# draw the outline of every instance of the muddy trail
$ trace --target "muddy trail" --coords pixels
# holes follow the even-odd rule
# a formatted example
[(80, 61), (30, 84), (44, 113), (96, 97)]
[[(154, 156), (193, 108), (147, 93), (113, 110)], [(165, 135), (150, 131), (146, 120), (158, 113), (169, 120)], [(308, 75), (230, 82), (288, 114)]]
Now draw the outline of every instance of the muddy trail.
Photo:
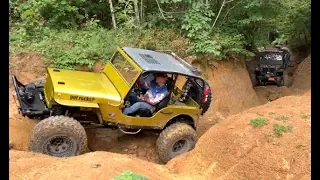
[[(252, 88), (248, 72), (245, 67), (235, 67), (230, 63), (217, 63), (217, 69), (208, 72), (208, 82), (213, 89), (214, 101), (205, 116), (200, 119), (198, 135), (201, 136), (194, 150), (171, 161), (166, 166), (161, 165), (157, 156), (155, 145), (158, 134), (143, 132), (136, 135), (125, 135), (117, 130), (103, 129), (87, 129), (89, 149), (87, 154), (76, 157), (61, 159), (28, 152), (29, 133), (37, 121), (21, 117), (17, 112), (17, 108), (11, 93), (13, 89), (11, 79), (9, 79), (10, 110), (9, 115), (9, 135), (14, 147), (10, 151), (10, 179), (46, 179), (54, 176), (59, 179), (108, 179), (128, 169), (146, 176), (150, 179), (234, 179), (234, 177), (243, 177), (243, 179), (309, 179), (310, 154), (310, 83), (302, 86), (295, 85), (295, 81), (303, 79), (305, 83), (310, 81), (310, 76), (301, 73), (310, 66), (310, 61), (303, 61), (294, 73), (292, 83), (295, 88), (270, 86)], [(38, 54), (30, 53), (10, 57), (10, 72), (16, 75), (24, 83), (43, 78), (45, 74), (45, 65)], [(291, 133), (287, 133), (280, 137), (276, 137), (272, 129), (275, 123), (289, 124), (293, 128)], [(258, 129), (250, 127), (250, 120), (258, 116), (262, 116), (268, 119), (267, 125)], [(99, 71), (103, 66), (98, 63), (91, 71)], [(281, 117), (287, 117), (288, 121), (280, 121)], [(261, 157), (265, 159), (266, 163), (260, 162)], [(290, 144), (290, 148), (285, 147)]]

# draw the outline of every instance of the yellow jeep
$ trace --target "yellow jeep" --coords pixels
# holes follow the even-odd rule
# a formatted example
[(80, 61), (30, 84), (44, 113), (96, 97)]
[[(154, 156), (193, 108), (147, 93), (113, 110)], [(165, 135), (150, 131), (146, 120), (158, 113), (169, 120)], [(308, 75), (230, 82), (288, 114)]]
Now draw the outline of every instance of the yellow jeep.
[[(160, 159), (165, 162), (185, 152), (189, 151), (194, 147), (196, 140), (196, 130), (199, 117), (205, 113), (211, 104), (211, 90), (208, 84), (201, 77), (199, 71), (173, 53), (166, 53), (142, 49), (123, 47), (117, 47), (116, 51), (100, 73), (48, 68), (45, 80), (26, 84), (22, 84), (13, 74), (12, 77), (15, 89), (14, 93), (19, 103), (19, 112), (28, 118), (41, 120), (33, 129), (30, 136), (30, 150), (58, 157), (65, 157), (78, 155), (85, 152), (87, 145), (87, 137), (84, 127), (102, 127), (118, 129), (127, 134), (134, 134), (142, 130), (156, 131), (160, 132), (156, 145)], [(123, 110), (126, 106), (128, 94), (132, 92), (142, 92), (143, 90), (136, 85), (138, 80), (159, 72), (167, 74), (169, 78), (166, 83), (169, 94), (151, 110), (141, 109), (129, 115), (124, 115)]]

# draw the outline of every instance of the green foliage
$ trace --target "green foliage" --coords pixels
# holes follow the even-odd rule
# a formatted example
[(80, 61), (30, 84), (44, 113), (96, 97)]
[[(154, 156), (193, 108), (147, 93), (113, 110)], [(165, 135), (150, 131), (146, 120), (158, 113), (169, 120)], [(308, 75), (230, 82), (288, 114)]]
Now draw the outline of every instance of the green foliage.
[(214, 14), (209, 8), (209, 7), (202, 3), (194, 3), (193, 5), (192, 3), (192, 8), (187, 12), (183, 20), (183, 23), (181, 28), (186, 31), (186, 35), (191, 41), (191, 47), (192, 52), (200, 54), (210, 53), (215, 55), (219, 57), (221, 53), (220, 51), (221, 47), (216, 41), (212, 39), (209, 34), (210, 30), (210, 25), (211, 19), (214, 15)]
[(267, 119), (263, 117), (259, 117), (252, 119), (250, 122), (250, 124), (254, 127), (258, 127), (259, 128), (263, 126), (264, 126), (267, 121)]
[(237, 32), (242, 34), (244, 36), (247, 47), (251, 50), (258, 46), (271, 44), (268, 41), (268, 33), (276, 28), (275, 24), (277, 11), (281, 8), (279, 1), (275, 0), (245, 0), (238, 3), (234, 3), (236, 7), (229, 14), (227, 19), (222, 28), (223, 29), (231, 29)]
[(275, 120), (285, 121), (289, 120), (289, 117), (287, 116), (280, 116), (275, 118), (277, 119)]
[(274, 131), (277, 137), (278, 135), (278, 137), (282, 136), (283, 133), (290, 132), (292, 131), (292, 126), (287, 126), (276, 124), (274, 126)]
[(79, 65), (92, 67), (97, 60), (105, 62), (111, 58), (115, 50), (116, 46), (126, 46), (146, 48), (153, 48), (165, 50), (169, 49), (178, 52), (185, 49), (187, 45), (187, 41), (177, 33), (169, 29), (161, 31), (148, 30), (140, 31), (129, 31), (126, 29), (120, 29), (108, 31), (98, 25), (97, 20), (92, 20), (87, 22), (80, 30), (67, 30), (61, 31), (43, 27), (41, 35), (33, 38), (26, 41), (26, 36), (22, 28), (10, 32), (10, 52), (35, 51), (41, 52), (44, 56), (44, 58), (48, 63), (57, 68), (72, 69)]
[(112, 180), (148, 180), (148, 178), (141, 175), (136, 174), (131, 172), (132, 171), (127, 171), (123, 172), (120, 176), (113, 177)]
[(279, 31), (282, 35), (282, 39), (288, 40), (288, 41), (293, 48), (297, 48), (301, 47), (309, 48), (311, 45), (311, 1), (309, 0), (282, 0), (281, 2), (284, 8), (280, 12), (277, 19), (278, 19), (277, 23)]
[(116, 18), (117, 21), (120, 26), (123, 26), (127, 28), (133, 28), (137, 27), (136, 25), (135, 18), (133, 2), (135, 0), (119, 0), (119, 4), (115, 7), (115, 10), (118, 11)]
[[(10, 52), (33, 50), (42, 52), (48, 61), (53, 63), (56, 67), (73, 68), (77, 65), (93, 65), (96, 60), (104, 60), (110, 57), (116, 45), (120, 45), (167, 50), (175, 50), (179, 53), (196, 55), (202, 59), (202, 64), (210, 64), (214, 60), (224, 60), (241, 56), (245, 59), (253, 54), (257, 46), (267, 46), (288, 41), (290, 46), (295, 49), (308, 49), (311, 44), (311, 31), (310, 0), (244, 0), (240, 1), (216, 0), (208, 1), (174, 0), (143, 1), (125, 0), (112, 1), (118, 29), (107, 29), (112, 27), (111, 13), (109, 1), (93, 0), (9, 0)], [(268, 36), (272, 32), (276, 32), (278, 39), (272, 42)], [(139, 13), (140, 20), (136, 18), (136, 9)], [(139, 2), (136, 8), (133, 2)]]

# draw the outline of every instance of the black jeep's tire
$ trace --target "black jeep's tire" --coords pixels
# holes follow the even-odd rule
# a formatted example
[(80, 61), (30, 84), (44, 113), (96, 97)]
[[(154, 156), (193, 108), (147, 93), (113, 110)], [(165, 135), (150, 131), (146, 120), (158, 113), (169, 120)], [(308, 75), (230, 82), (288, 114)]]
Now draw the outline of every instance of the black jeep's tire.
[(34, 81), (30, 83), (31, 85), (31, 83), (35, 84), (35, 85), (37, 88), (42, 87), (44, 87), (45, 83), (45, 79), (41, 79), (41, 80)]
[[(196, 138), (196, 132), (190, 125), (183, 123), (174, 123), (169, 126), (161, 132), (157, 140), (156, 144), (159, 157), (159, 158), (162, 162), (166, 163), (170, 160), (179, 155), (189, 151), (193, 149), (195, 145), (197, 139)], [(176, 149), (174, 148), (178, 148), (178, 150)]]
[(284, 81), (283, 77), (279, 77), (277, 80), (277, 85), (278, 87), (283, 86), (284, 86)]
[(207, 100), (205, 103), (202, 103), (202, 100), (199, 101), (201, 102), (200, 105), (202, 109), (202, 113), (201, 113), (202, 115), (206, 113), (210, 106), (212, 99), (212, 93), (211, 88), (207, 82), (205, 82), (205, 86), (209, 87), (209, 90)]
[(289, 87), (289, 78), (288, 74), (283, 74), (283, 82), (284, 80), (283, 85)]
[(256, 75), (255, 73), (251, 73), (250, 76), (250, 78), (252, 82), (253, 87), (257, 86), (257, 82)]
[(87, 147), (87, 138), (86, 131), (80, 123), (74, 119), (66, 116), (52, 116), (39, 122), (33, 129), (30, 136), (30, 145), (29, 147), (30, 151), (45, 154), (52, 156), (61, 157), (66, 157), (79, 155), (85, 152)]

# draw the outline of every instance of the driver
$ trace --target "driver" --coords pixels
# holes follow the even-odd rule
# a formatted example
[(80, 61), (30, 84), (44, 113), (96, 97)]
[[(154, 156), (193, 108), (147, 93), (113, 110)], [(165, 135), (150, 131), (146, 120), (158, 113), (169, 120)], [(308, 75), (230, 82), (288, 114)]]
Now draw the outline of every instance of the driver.
[(168, 77), (166, 73), (159, 73), (155, 74), (155, 81), (151, 81), (150, 86), (148, 90), (145, 94), (144, 96), (137, 96), (133, 94), (129, 94), (129, 101), (136, 100), (136, 102), (132, 104), (132, 106), (125, 108), (123, 112), (126, 115), (133, 113), (140, 109), (147, 109), (152, 110), (154, 107), (156, 105), (162, 100), (165, 98), (168, 93), (168, 90), (166, 84)]

